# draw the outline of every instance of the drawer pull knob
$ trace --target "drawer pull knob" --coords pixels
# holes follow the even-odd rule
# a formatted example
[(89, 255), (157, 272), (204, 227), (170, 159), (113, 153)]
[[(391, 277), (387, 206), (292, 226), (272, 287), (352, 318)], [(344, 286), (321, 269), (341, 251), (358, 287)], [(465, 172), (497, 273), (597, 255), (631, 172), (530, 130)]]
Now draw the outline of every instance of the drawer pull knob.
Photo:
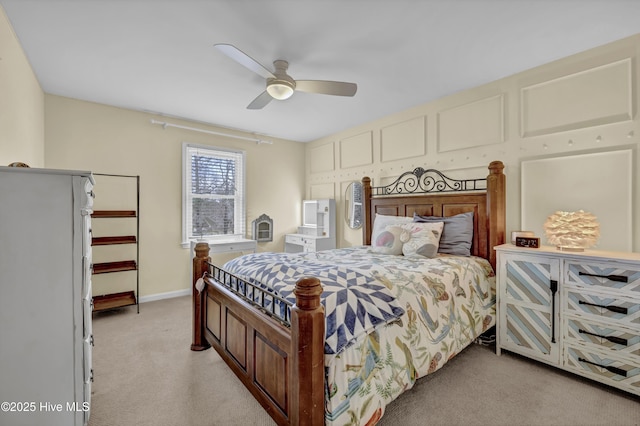
[(613, 312), (614, 312), (627, 315), (626, 314), (628, 313), (628, 309), (624, 307), (615, 306), (611, 305), (602, 305), (586, 302), (581, 300), (580, 299), (579, 304), (587, 305), (597, 307), (604, 308)]
[(619, 282), (628, 283), (628, 278), (627, 276), (617, 275), (608, 275), (594, 274), (582, 272), (578, 272), (580, 276), (588, 276), (595, 277), (604, 278), (608, 279), (612, 281)]
[(587, 331), (582, 329), (579, 329), (579, 333), (585, 334), (589, 335), (606, 339), (611, 342), (614, 343), (622, 345), (627, 346), (627, 339), (619, 338), (621, 337), (611, 336), (606, 336), (593, 333)]
[(606, 366), (589, 361), (583, 358), (578, 358), (578, 361), (597, 366), (601, 368), (605, 369), (615, 374), (622, 376), (627, 377), (627, 373), (628, 372), (623, 369), (615, 367), (610, 366)]

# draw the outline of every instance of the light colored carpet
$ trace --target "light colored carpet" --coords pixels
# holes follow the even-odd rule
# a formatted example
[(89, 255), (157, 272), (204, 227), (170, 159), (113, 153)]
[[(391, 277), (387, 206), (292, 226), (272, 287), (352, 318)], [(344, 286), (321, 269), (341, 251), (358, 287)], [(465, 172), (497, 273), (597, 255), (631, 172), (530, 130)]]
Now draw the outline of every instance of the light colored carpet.
[[(139, 314), (132, 308), (94, 314), (93, 326), (95, 341), (93, 360), (94, 378), (92, 393), (90, 426), (152, 425), (156, 426), (271, 425), (275, 424), (212, 349), (201, 352), (191, 352), (191, 296), (141, 304)], [(498, 357), (490, 347), (472, 345), (437, 372), (418, 381), (416, 385), (388, 407), (379, 426), (446, 425), (601, 425), (640, 426), (640, 398), (508, 353)]]

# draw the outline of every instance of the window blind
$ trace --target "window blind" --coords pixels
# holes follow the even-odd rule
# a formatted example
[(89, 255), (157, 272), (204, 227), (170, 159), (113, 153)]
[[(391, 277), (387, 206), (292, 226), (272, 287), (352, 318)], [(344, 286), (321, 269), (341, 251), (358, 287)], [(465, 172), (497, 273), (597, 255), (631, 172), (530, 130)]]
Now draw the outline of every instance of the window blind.
[(244, 165), (244, 152), (186, 144), (183, 155), (184, 192), (183, 203), (183, 242), (200, 239), (205, 240), (235, 237), (244, 239), (246, 222), (245, 214)]

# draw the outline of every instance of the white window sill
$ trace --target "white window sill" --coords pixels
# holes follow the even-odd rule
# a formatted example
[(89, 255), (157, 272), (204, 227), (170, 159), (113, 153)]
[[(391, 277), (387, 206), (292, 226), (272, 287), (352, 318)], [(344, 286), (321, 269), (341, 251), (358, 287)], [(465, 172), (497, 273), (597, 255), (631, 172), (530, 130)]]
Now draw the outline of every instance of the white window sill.
[(192, 252), (198, 242), (208, 242), (210, 249), (210, 253), (249, 252), (256, 252), (257, 248), (257, 241), (252, 239), (248, 239), (236, 237), (223, 238), (225, 239), (219, 238), (200, 241), (192, 241), (188, 243), (184, 243), (181, 245), (185, 248), (190, 248)]

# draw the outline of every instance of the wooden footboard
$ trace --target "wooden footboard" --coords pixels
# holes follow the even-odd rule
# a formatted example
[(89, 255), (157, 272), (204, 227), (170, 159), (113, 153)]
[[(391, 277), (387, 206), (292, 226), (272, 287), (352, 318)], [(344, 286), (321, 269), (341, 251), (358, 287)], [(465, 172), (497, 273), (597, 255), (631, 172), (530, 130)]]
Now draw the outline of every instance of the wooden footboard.
[[(212, 345), (219, 354), (258, 401), (278, 424), (305, 425), (324, 425), (324, 311), (320, 302), (321, 286), (319, 279), (306, 277), (297, 282), (295, 291), (296, 303), (292, 308), (289, 324), (279, 322), (252, 306), (238, 294), (209, 273), (209, 247), (207, 243), (199, 243), (196, 247), (196, 255), (193, 261), (193, 307), (193, 339), (192, 350), (204, 350)], [(201, 292), (195, 285), (202, 276), (205, 286)]]

